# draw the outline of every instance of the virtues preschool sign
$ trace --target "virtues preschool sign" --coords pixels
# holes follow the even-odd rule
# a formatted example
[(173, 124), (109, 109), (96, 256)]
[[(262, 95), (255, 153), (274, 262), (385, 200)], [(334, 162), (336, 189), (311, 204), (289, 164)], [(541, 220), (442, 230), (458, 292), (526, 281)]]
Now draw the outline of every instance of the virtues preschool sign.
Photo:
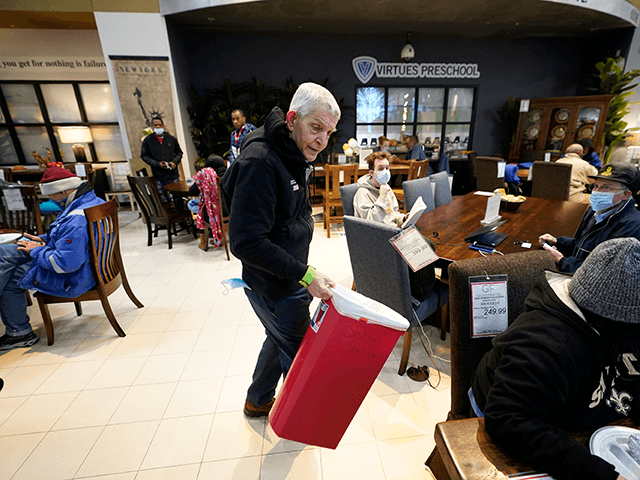
[(411, 63), (388, 63), (378, 62), (374, 57), (366, 56), (360, 56), (352, 59), (352, 64), (356, 77), (364, 84), (368, 83), (374, 75), (379, 78), (479, 78), (480, 76), (478, 65), (474, 63), (423, 63), (419, 64)]

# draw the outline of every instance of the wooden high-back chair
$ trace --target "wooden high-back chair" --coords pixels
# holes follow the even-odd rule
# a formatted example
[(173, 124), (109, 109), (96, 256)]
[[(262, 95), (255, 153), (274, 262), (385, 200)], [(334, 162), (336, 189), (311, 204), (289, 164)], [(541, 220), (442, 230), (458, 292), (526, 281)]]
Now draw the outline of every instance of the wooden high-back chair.
[(493, 192), (496, 188), (505, 188), (505, 182), (504, 177), (498, 179), (498, 163), (506, 161), (504, 159), (496, 157), (488, 157), (478, 156), (475, 160), (476, 184), (477, 190), (484, 191), (488, 191)]
[(7, 208), (2, 189), (0, 191), (2, 198), (0, 202), (0, 215), (3, 228), (17, 230), (35, 235), (39, 235), (44, 233), (42, 218), (39, 206), (39, 199), (35, 187), (27, 186), (21, 186), (18, 188), (12, 188), (12, 190), (19, 190), (25, 206), (25, 210), (11, 210)]
[(325, 179), (325, 188), (322, 192), (323, 199), (324, 225), (327, 231), (327, 238), (330, 238), (331, 234), (330, 227), (332, 223), (342, 223), (342, 216), (337, 213), (332, 215), (333, 210), (342, 206), (340, 190), (340, 184), (347, 185), (357, 182), (359, 169), (359, 164), (333, 165), (327, 164), (323, 166)]
[(532, 167), (532, 188), (531, 197), (545, 198), (555, 200), (569, 200), (572, 167), (570, 164), (553, 162), (535, 161)]
[(119, 239), (119, 232), (116, 199), (97, 206), (88, 208), (84, 210), (89, 232), (89, 259), (96, 284), (92, 289), (75, 298), (57, 297), (38, 292), (33, 295), (37, 299), (44, 323), (49, 345), (54, 344), (54, 334), (53, 325), (48, 308), (49, 304), (67, 303), (74, 302), (78, 316), (82, 315), (81, 301), (99, 300), (111, 325), (120, 337), (124, 337), (125, 333), (120, 326), (109, 304), (108, 297), (122, 285), (132, 302), (139, 308), (143, 308), (143, 304), (136, 298), (127, 280), (120, 250)]
[[(157, 237), (160, 226), (165, 226), (168, 234), (168, 248), (172, 249), (172, 234), (177, 235), (175, 224), (182, 221), (186, 222), (188, 226), (192, 227), (194, 238), (197, 238), (192, 216), (190, 211), (177, 209), (166, 204), (161, 200), (154, 177), (140, 176), (127, 176), (128, 181), (135, 198), (145, 219), (148, 231), (148, 246), (152, 246), (152, 235)], [(151, 224), (155, 225), (153, 231)]]

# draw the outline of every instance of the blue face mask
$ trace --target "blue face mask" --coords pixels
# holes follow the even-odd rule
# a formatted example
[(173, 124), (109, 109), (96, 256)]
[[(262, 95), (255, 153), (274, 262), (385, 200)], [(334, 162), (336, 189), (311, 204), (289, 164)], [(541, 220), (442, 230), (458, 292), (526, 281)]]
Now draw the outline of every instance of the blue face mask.
[(376, 176), (376, 180), (381, 184), (386, 184), (390, 181), (391, 175), (389, 170), (384, 170), (380, 172), (377, 172)]
[(156, 135), (161, 136), (164, 132), (164, 128), (154, 128), (153, 130)]
[(614, 205), (613, 198), (615, 194), (614, 192), (603, 192), (593, 191), (590, 196), (590, 205), (594, 211), (599, 212), (608, 209)]

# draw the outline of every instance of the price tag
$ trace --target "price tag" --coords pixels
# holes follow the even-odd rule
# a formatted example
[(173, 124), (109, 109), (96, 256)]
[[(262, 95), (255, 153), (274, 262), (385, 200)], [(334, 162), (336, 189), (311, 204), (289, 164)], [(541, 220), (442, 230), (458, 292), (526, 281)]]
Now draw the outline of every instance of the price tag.
[(550, 162), (551, 160), (551, 153), (549, 152), (545, 152), (544, 157), (544, 161), (546, 162)]
[(522, 99), (520, 102), (520, 112), (524, 113), (529, 111), (530, 104), (530, 100), (528, 99)]
[(506, 330), (508, 323), (508, 306), (507, 283), (507, 275), (469, 276), (471, 317), (471, 334), (472, 338), (494, 336)]
[(75, 172), (78, 177), (87, 177), (85, 165), (80, 164), (76, 164), (75, 168)]
[(404, 229), (401, 233), (389, 239), (389, 240), (411, 268), (415, 272), (435, 261), (439, 258), (435, 253), (428, 241), (421, 235), (414, 225)]
[(501, 161), (497, 163), (497, 178), (504, 178), (505, 176), (506, 162)]
[(3, 190), (3, 194), (7, 210), (12, 211), (26, 211), (27, 209), (24, 203), (21, 192), (19, 188), (8, 188)]

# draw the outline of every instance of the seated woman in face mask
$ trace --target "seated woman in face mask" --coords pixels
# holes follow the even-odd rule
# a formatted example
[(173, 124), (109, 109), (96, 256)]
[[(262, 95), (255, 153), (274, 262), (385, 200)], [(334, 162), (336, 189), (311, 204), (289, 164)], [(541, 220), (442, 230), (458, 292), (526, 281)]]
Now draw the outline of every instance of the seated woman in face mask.
[[(392, 157), (388, 152), (382, 151), (373, 153), (366, 158), (369, 168), (369, 172), (358, 180), (359, 187), (354, 197), (354, 216), (379, 222), (401, 226), (407, 216), (399, 211), (398, 201), (388, 183), (390, 179), (389, 162)], [(433, 291), (436, 284), (435, 272), (433, 265), (429, 265), (415, 272), (409, 267), (409, 277), (412, 297), (421, 302)], [(428, 240), (433, 249), (433, 244)]]

